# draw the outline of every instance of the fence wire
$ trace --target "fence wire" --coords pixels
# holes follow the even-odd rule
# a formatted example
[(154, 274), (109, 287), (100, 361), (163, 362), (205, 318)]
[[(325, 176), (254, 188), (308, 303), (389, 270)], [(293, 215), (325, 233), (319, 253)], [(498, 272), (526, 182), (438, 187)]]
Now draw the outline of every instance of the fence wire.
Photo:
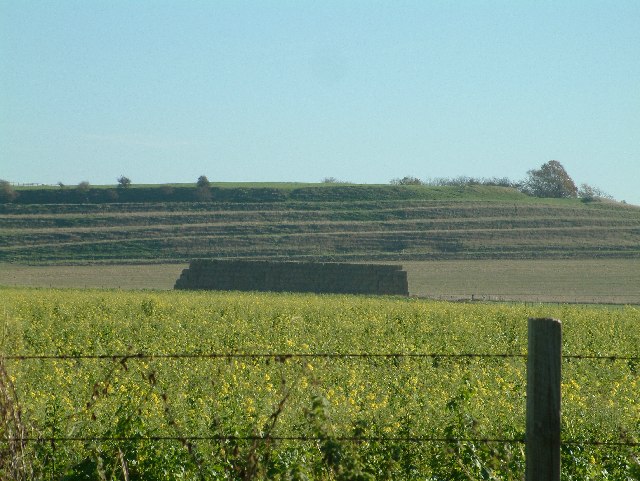
[[(302, 358), (355, 359), (380, 358), (384, 359), (421, 358), (447, 359), (492, 358), (528, 358), (527, 354), (515, 353), (460, 353), (456, 354), (448, 353), (154, 353), (137, 352), (137, 353), (103, 354), (53, 354), (31, 355), (0, 355), (0, 359), (17, 361), (36, 360), (107, 360), (116, 361), (142, 359), (146, 360), (161, 359), (272, 359), (276, 361), (283, 362), (289, 359)], [(583, 359), (617, 361), (633, 361), (640, 362), (640, 356), (597, 355), (585, 354), (578, 354), (574, 355), (563, 355), (561, 359)]]
[[(526, 359), (528, 354), (516, 353), (328, 353), (150, 353), (139, 352), (122, 354), (78, 354), (0, 355), (0, 360), (26, 361), (31, 360), (110, 360), (114, 362), (124, 363), (129, 360), (173, 359), (263, 359), (284, 362), (290, 359), (326, 358), (331, 359), (422, 359), (426, 358), (439, 359)], [(201, 441), (216, 441), (220, 442), (239, 441), (273, 441), (318, 442), (329, 438), (314, 436), (257, 436), (213, 435), (211, 436), (147, 436), (125, 437), (74, 436), (60, 437), (31, 436), (0, 438), (1, 442), (33, 442), (44, 443), (97, 442), (154, 442), (169, 441), (187, 443)], [(332, 441), (362, 443), (368, 442), (387, 443), (438, 443), (447, 444), (470, 443), (526, 444), (526, 438), (465, 438), (408, 436), (400, 437), (335, 436), (330, 438)], [(618, 441), (584, 440), (569, 439), (561, 442), (562, 445), (570, 445), (614, 447), (640, 447), (640, 442)], [(639, 356), (576, 354), (574, 355), (563, 355), (561, 359), (620, 361), (640, 362)]]
[(408, 358), (443, 358), (447, 359), (466, 358), (526, 358), (527, 354), (483, 353), (463, 353), (459, 354), (443, 353), (155, 353), (141, 353), (113, 354), (72, 354), (16, 355), (0, 356), (7, 360), (79, 360), (84, 359), (109, 360), (113, 361), (135, 359), (195, 359), (199, 358), (222, 359), (250, 358), (261, 359), (272, 359), (283, 362), (289, 359), (302, 358), (334, 358), (338, 359), (379, 358), (393, 359)]
[(211, 436), (169, 436), (107, 437), (86, 437), (80, 436), (58, 437), (27, 437), (2, 439), (7, 441), (40, 442), (104, 442), (115, 441), (119, 442), (130, 441), (223, 441), (281, 441), (316, 442), (328, 439), (340, 442), (360, 442), (409, 443), (427, 443), (427, 442), (452, 444), (468, 442), (487, 443), (525, 443), (525, 438), (458, 438), (436, 437), (391, 437), (375, 436), (371, 437), (363, 436), (333, 436), (329, 437), (313, 436), (258, 436), (215, 435)]
[[(283, 441), (306, 442), (318, 442), (329, 439), (333, 441), (361, 443), (367, 442), (376, 443), (415, 443), (419, 444), (428, 443), (456, 444), (461, 443), (500, 444), (526, 444), (526, 438), (459, 438), (437, 437), (377, 437), (355, 436), (333, 436), (329, 437), (311, 436), (256, 436), (217, 435), (213, 436), (138, 436), (134, 437), (114, 436), (104, 437), (100, 436), (36, 437), (23, 437), (1, 438), (2, 442), (27, 442), (50, 443), (85, 442), (148, 442), (171, 441), (189, 442), (200, 441), (217, 441), (221, 442), (236, 441)], [(614, 447), (640, 447), (640, 442), (584, 440), (569, 439), (561, 441), (561, 445), (570, 445)]]

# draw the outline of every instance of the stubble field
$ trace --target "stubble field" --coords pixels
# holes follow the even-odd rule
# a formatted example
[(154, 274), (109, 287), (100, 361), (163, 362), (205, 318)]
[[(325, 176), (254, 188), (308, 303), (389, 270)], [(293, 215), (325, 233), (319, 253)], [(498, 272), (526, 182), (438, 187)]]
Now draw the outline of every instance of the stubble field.
[[(503, 300), (529, 302), (607, 303), (616, 304), (640, 304), (640, 259), (600, 259), (560, 260), (540, 260), (398, 261), (408, 273), (410, 295), (414, 296), (448, 300)], [(12, 264), (0, 264), (0, 285), (37, 287), (76, 288), (139, 289), (164, 290), (172, 289), (175, 281), (187, 264), (60, 266), (32, 266)]]

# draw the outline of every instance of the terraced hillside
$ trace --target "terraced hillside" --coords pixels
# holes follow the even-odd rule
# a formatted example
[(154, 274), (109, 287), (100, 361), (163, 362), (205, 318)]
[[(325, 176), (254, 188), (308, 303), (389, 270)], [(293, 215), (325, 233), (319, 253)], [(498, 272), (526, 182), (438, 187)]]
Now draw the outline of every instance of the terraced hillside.
[(532, 199), (510, 189), (481, 187), (455, 188), (411, 188), (363, 186), (358, 197), (358, 186), (285, 189), (268, 201), (258, 202), (251, 187), (227, 197), (237, 201), (185, 202), (147, 202), (72, 204), (0, 204), (0, 262), (47, 264), (66, 263), (181, 262), (197, 257), (273, 258), (332, 260), (527, 259), (580, 258), (640, 258), (640, 208), (607, 202), (584, 203), (578, 200), (554, 200)]

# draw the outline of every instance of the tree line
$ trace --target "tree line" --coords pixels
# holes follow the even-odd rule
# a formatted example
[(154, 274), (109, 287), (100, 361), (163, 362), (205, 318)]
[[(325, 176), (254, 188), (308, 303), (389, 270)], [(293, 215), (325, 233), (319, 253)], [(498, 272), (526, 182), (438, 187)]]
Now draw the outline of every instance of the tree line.
[(443, 178), (423, 180), (413, 176), (406, 176), (402, 178), (392, 179), (390, 183), (396, 185), (462, 186), (480, 185), (506, 187), (514, 188), (530, 196), (545, 198), (580, 198), (586, 201), (594, 200), (600, 198), (613, 199), (610, 195), (598, 188), (584, 183), (578, 187), (559, 161), (555, 160), (550, 160), (538, 169), (529, 170), (525, 179), (517, 182), (505, 177), (481, 178), (462, 176), (454, 178)]
[[(585, 201), (590, 201), (603, 198), (612, 199), (612, 197), (598, 188), (587, 184), (576, 185), (559, 161), (551, 160), (544, 164), (538, 169), (529, 170), (525, 179), (521, 181), (515, 182), (506, 177), (478, 178), (463, 176), (452, 178), (442, 178), (422, 180), (414, 176), (392, 179), (389, 183), (397, 185), (455, 186), (460, 187), (480, 185), (514, 188), (530, 196), (545, 198), (580, 198)], [(89, 194), (92, 188), (88, 181), (83, 181), (75, 186), (66, 186), (61, 181), (57, 184), (59, 188), (72, 196), (64, 195), (65, 199), (84, 202), (90, 201)], [(133, 185), (130, 179), (122, 174), (117, 180), (116, 189), (104, 189), (99, 197), (101, 201), (117, 202), (120, 197), (131, 197), (123, 194)], [(195, 190), (190, 194), (191, 200), (205, 202), (212, 200), (212, 186), (206, 175), (201, 175), (196, 182)], [(0, 202), (6, 203), (15, 201), (19, 194), (11, 183), (5, 180), (0, 180)], [(158, 186), (160, 196), (170, 197), (174, 194), (175, 188), (169, 185)], [(349, 184), (349, 182), (339, 180), (334, 177), (327, 177), (321, 182), (331, 184)]]

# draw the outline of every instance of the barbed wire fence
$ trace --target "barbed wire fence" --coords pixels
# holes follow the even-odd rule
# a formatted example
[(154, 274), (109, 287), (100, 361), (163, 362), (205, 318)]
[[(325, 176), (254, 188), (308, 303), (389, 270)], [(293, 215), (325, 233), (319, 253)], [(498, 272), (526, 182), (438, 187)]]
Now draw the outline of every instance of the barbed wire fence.
[[(172, 417), (169, 401), (164, 396), (165, 412), (169, 424), (173, 427), (175, 434), (153, 436), (147, 435), (125, 436), (116, 435), (104, 436), (61, 435), (54, 432), (50, 434), (29, 435), (22, 423), (14, 387), (5, 367), (6, 362), (97, 360), (111, 362), (104, 376), (104, 381), (108, 383), (119, 370), (128, 370), (127, 363), (146, 360), (183, 359), (256, 360), (266, 362), (285, 363), (295, 360), (324, 359), (333, 360), (339, 359), (355, 361), (373, 359), (397, 360), (406, 359), (432, 359), (436, 363), (440, 360), (449, 360), (456, 362), (472, 359), (527, 359), (529, 355), (520, 353), (455, 353), (437, 352), (425, 353), (403, 352), (369, 353), (347, 353), (319, 352), (315, 353), (281, 352), (244, 353), (240, 352), (172, 352), (164, 353), (136, 352), (132, 353), (92, 354), (52, 354), (0, 355), (0, 411), (4, 437), (0, 440), (8, 446), (15, 479), (28, 479), (28, 476), (20, 478), (20, 473), (29, 473), (31, 468), (24, 453), (27, 443), (48, 443), (55, 452), (56, 445), (69, 443), (110, 442), (118, 443), (165, 442), (180, 442), (191, 451), (192, 444), (200, 441), (217, 442), (246, 442), (257, 443), (283, 442), (314, 443), (325, 441), (327, 437), (323, 435), (308, 436), (300, 435), (273, 435), (273, 429), (289, 393), (282, 393), (282, 399), (269, 418), (274, 422), (264, 433), (251, 435), (225, 434), (203, 435), (190, 435), (179, 432)], [(416, 444), (437, 443), (449, 445), (464, 443), (495, 444), (526, 444), (526, 436), (519, 437), (401, 436), (333, 435), (332, 441), (343, 443), (402, 443)], [(640, 443), (630, 438), (617, 441), (593, 439), (563, 439), (560, 444), (568, 446), (639, 447)], [(624, 361), (634, 366), (640, 362), (640, 356), (585, 354), (569, 354), (561, 356), (564, 361), (589, 360), (600, 362), (613, 362)], [(90, 408), (101, 396), (95, 383), (93, 387), (91, 398), (86, 407)], [(156, 383), (155, 372), (149, 372), (146, 379), (153, 387)]]
[[(378, 358), (388, 359), (419, 358), (444, 359), (495, 358), (527, 359), (527, 354), (511, 353), (428, 353), (401, 352), (381, 353), (332, 353), (328, 352), (320, 353), (271, 353), (267, 352), (259, 353), (242, 353), (238, 352), (218, 353), (213, 352), (207, 353), (198, 352), (158, 353), (137, 352), (135, 353), (92, 354), (70, 354), (0, 355), (0, 359), (17, 361), (36, 360), (79, 360), (88, 359), (117, 361), (121, 363), (134, 359), (148, 360), (159, 359), (249, 359), (272, 359), (277, 362), (282, 362), (289, 359), (302, 358), (356, 359), (361, 358), (371, 359)], [(570, 354), (561, 356), (565, 360), (587, 359), (609, 361), (627, 361), (640, 362), (640, 356), (588, 354)]]
[[(470, 359), (527, 359), (527, 354), (507, 353), (404, 353), (398, 352), (382, 353), (245, 353), (156, 353), (137, 352), (124, 354), (106, 354), (10, 355), (0, 356), (0, 361), (59, 360), (105, 360), (114, 362), (114, 367), (123, 366), (131, 360), (186, 359), (221, 359), (225, 360), (240, 359), (272, 360), (281, 363), (295, 359), (428, 359), (447, 359), (451, 360)], [(25, 435), (4, 438), (9, 441), (49, 441), (62, 442), (66, 441), (145, 440), (178, 440), (182, 439), (203, 440), (248, 440), (265, 439), (260, 436), (189, 436), (177, 437), (173, 436), (125, 437), (85, 437), (81, 436), (61, 437), (29, 437)], [(362, 437), (344, 436), (334, 438), (339, 441), (408, 442), (412, 443), (429, 442), (451, 443), (462, 442), (503, 442), (524, 443), (524, 438), (507, 439), (503, 438), (454, 438), (432, 437)], [(563, 355), (564, 360), (629, 361), (640, 364), (640, 356), (600, 355)], [(563, 444), (614, 445), (639, 446), (639, 442), (618, 442), (591, 440), (564, 440)], [(317, 441), (318, 437), (292, 436), (272, 437), (273, 440), (303, 441)], [(108, 379), (116, 369), (111, 369), (107, 375)], [(6, 394), (5, 399), (11, 399), (12, 395)], [(5, 369), (1, 361), (0, 369)]]
[(439, 301), (469, 303), (480, 303), (484, 302), (489, 303), (515, 302), (527, 305), (536, 305), (540, 304), (551, 305), (592, 305), (625, 306), (636, 306), (640, 304), (640, 296), (631, 294), (573, 295), (555, 295), (547, 293), (511, 293), (507, 292), (501, 293), (488, 293), (455, 294), (435, 294), (419, 295), (415, 297)]

